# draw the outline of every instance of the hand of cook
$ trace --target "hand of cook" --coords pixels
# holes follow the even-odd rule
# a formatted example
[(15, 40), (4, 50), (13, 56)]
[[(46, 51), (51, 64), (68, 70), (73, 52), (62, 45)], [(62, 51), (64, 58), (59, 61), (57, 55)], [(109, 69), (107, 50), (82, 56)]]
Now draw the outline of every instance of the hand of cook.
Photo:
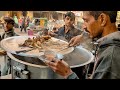
[(50, 59), (45, 61), (45, 62), (52, 70), (65, 78), (67, 78), (70, 74), (74, 73), (73, 72), (67, 63), (63, 60), (59, 60), (55, 58), (50, 58)]
[(80, 45), (81, 41), (82, 43), (83, 36), (81, 35), (79, 35), (74, 37), (70, 40), (69, 45), (70, 46), (76, 46)]

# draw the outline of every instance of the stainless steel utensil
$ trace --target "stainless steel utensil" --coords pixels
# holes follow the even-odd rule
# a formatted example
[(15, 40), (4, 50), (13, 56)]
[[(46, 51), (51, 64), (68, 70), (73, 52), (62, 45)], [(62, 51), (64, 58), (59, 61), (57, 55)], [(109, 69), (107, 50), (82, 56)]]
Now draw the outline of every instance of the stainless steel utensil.
[[(61, 54), (56, 54), (55, 58), (59, 59), (57, 60), (62, 60), (64, 56)], [(46, 59), (45, 55), (40, 56), (38, 58), (42, 61), (44, 62), (47, 61), (47, 57)]]
[(31, 51), (37, 48), (30, 48), (32, 49), (24, 50), (16, 51), (17, 54), (22, 52), (27, 53), (25, 52)]
[(42, 61), (45, 62), (47, 59), (45, 57), (41, 56), (37, 57)]
[(67, 46), (67, 47), (58, 51), (59, 52), (60, 52), (71, 47), (72, 46)]
[(61, 60), (65, 57), (61, 54), (58, 54), (56, 55), (57, 59)]

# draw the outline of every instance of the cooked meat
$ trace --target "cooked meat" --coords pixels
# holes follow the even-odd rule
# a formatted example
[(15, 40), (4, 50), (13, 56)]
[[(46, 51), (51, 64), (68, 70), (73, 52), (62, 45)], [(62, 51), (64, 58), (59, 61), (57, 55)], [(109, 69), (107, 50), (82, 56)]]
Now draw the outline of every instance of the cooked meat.
[(25, 41), (23, 45), (21, 46), (30, 47), (36, 47), (40, 50), (49, 50), (58, 51), (62, 49), (63, 49), (68, 46), (68, 44), (60, 41), (60, 40), (55, 41), (51, 39), (51, 37), (47, 35), (48, 36), (40, 36), (42, 37), (39, 36), (31, 38), (29, 38), (26, 40)]
[(41, 36), (46, 40), (48, 40), (52, 37), (48, 35), (47, 35), (45, 36)]
[(25, 41), (22, 46), (23, 46), (32, 47), (30, 46), (37, 47), (41, 47), (41, 44), (45, 42), (45, 41), (50, 39), (52, 37), (48, 36), (41, 36), (43, 37), (38, 36), (36, 37), (31, 38), (33, 39), (29, 38), (26, 40)]

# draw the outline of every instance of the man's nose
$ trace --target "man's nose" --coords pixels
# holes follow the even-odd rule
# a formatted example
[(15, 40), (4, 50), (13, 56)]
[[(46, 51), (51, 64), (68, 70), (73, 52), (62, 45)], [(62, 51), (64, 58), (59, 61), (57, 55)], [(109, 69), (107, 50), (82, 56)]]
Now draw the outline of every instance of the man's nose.
[(83, 27), (83, 29), (87, 29), (87, 27)]
[(86, 31), (87, 32), (88, 32), (87, 27), (84, 23), (82, 29)]
[(71, 20), (68, 20), (68, 22), (69, 24)]
[(82, 29), (86, 29), (87, 27), (86, 23), (84, 23), (86, 22), (82, 23)]

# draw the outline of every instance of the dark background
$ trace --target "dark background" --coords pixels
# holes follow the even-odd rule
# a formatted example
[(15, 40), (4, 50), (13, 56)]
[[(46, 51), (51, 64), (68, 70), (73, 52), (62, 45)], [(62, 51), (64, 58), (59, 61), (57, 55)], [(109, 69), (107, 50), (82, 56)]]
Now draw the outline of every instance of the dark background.
[(63, 10), (67, 11), (65, 10), (70, 11), (68, 10), (72, 11), (77, 10), (79, 11), (80, 10), (84, 11), (82, 10), (120, 10), (120, 5), (119, 0), (1, 0), (0, 3), (0, 10), (4, 10), (8, 11), (9, 10), (24, 11), (29, 11), (27, 10), (34, 11), (32, 10), (38, 11), (42, 11), (42, 10), (46, 11), (50, 10), (57, 11), (65, 11)]

